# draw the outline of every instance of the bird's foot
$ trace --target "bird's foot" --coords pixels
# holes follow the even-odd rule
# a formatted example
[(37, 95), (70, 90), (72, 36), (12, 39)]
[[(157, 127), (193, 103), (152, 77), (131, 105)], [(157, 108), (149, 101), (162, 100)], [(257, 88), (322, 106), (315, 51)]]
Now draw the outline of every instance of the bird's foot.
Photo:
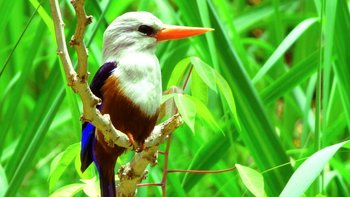
[(137, 151), (135, 152), (140, 152), (144, 150), (144, 143), (140, 144), (135, 141), (132, 134), (130, 133), (126, 133), (127, 137), (128, 135), (129, 141), (133, 147), (133, 150)]
[(141, 145), (136, 148), (135, 149), (136, 152), (140, 152), (144, 150), (145, 146), (143, 142)]

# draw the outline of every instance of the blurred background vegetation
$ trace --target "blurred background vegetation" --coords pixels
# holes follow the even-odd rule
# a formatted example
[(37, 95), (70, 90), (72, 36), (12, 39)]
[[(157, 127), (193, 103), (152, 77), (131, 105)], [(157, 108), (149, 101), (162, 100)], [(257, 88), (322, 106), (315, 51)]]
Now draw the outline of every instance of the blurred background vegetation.
[[(86, 13), (95, 17), (86, 32), (85, 41), (89, 50), (89, 70), (93, 75), (101, 64), (101, 52), (103, 32), (110, 22), (126, 11), (150, 11), (167, 24), (214, 27), (215, 31), (207, 35), (184, 40), (161, 43), (157, 51), (162, 67), (164, 90), (173, 85), (183, 86), (183, 81), (194, 66), (185, 94), (191, 95), (190, 99), (178, 101), (184, 106), (182, 110), (187, 123), (174, 133), (170, 150), (169, 169), (224, 169), (239, 164), (252, 168), (264, 177), (264, 191), (267, 196), (278, 196), (295, 170), (306, 159), (320, 149), (349, 139), (350, 113), (350, 57), (348, 48), (350, 44), (350, 31), (349, 0), (130, 0), (94, 0), (86, 2)], [(10, 1), (0, 0), (1, 21), (0, 63), (0, 196), (62, 196), (94, 194), (97, 185), (94, 166), (82, 175), (79, 171), (79, 154), (81, 102), (66, 84), (56, 53), (53, 24), (48, 0)], [(169, 174), (167, 188), (169, 196), (252, 196), (237, 171), (219, 174), (199, 175), (183, 173)], [(312, 160), (316, 163), (328, 162), (324, 171), (306, 192), (306, 197), (321, 194), (328, 196), (350, 196), (349, 150), (343, 149), (329, 159)], [(64, 20), (67, 42), (74, 32), (76, 20), (74, 11), (68, 0), (61, 0), (60, 4)], [(160, 155), (158, 166), (149, 169), (148, 179), (143, 182), (161, 182), (164, 155)], [(160, 187), (143, 187), (138, 189), (138, 196), (161, 196)], [(120, 158), (119, 165), (127, 162), (133, 154), (129, 153)], [(313, 176), (306, 169), (303, 173), (305, 178)], [(74, 50), (70, 48), (71, 58), (76, 62)]]

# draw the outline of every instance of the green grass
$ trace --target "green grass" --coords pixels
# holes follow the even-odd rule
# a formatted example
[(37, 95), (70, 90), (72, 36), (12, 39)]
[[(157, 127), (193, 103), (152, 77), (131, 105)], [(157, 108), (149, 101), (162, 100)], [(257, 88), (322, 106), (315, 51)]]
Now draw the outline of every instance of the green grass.
[[(187, 124), (176, 130), (172, 138), (169, 163), (169, 169), (200, 169), (208, 170), (229, 168), (239, 164), (241, 170), (217, 174), (204, 174), (174, 173), (168, 175), (167, 191), (170, 196), (250, 196), (264, 192), (267, 196), (277, 196), (283, 191), (297, 191), (309, 196), (320, 194), (328, 196), (350, 196), (349, 161), (348, 146), (341, 143), (349, 139), (350, 117), (350, 57), (348, 51), (350, 40), (350, 27), (349, 0), (266, 0), (253, 6), (245, 0), (158, 0), (154, 1), (142, 0), (130, 1), (95, 0), (86, 2), (86, 12), (94, 17), (93, 22), (87, 29), (85, 38), (89, 51), (89, 72), (93, 74), (101, 64), (101, 51), (103, 31), (114, 18), (127, 11), (150, 11), (166, 23), (181, 25), (213, 27), (216, 31), (190, 39), (160, 43), (157, 52), (162, 68), (163, 90), (172, 85), (182, 86), (191, 66), (193, 69), (185, 92), (188, 96), (174, 96)], [(31, 1), (15, 2), (1, 0), (0, 5), (1, 21), (0, 66), (0, 196), (65, 196), (70, 195), (85, 196), (84, 192), (93, 193), (96, 187), (95, 170), (92, 166), (83, 174), (79, 173), (78, 146), (81, 134), (80, 127), (81, 102), (67, 85), (57, 56), (49, 1)], [(69, 1), (60, 1), (65, 23), (66, 39), (70, 38), (75, 28), (75, 14)], [(149, 169), (149, 176), (145, 182), (161, 182), (164, 159), (160, 154), (158, 165)], [(138, 189), (138, 196), (161, 196), (160, 187), (143, 187)], [(128, 161), (132, 154), (125, 154), (120, 160), (118, 166)], [(69, 48), (73, 63), (77, 61), (73, 48)], [(292, 183), (303, 183), (302, 187)], [(310, 163), (314, 170), (308, 169)]]

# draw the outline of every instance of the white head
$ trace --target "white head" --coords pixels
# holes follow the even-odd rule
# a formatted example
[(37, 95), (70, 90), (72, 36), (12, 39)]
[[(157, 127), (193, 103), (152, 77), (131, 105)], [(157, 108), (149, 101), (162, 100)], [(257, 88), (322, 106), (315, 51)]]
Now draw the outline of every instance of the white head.
[(103, 50), (103, 56), (104, 62), (114, 60), (119, 57), (123, 53), (130, 50), (135, 51), (148, 51), (154, 54), (155, 47), (157, 43), (157, 39), (155, 37), (156, 33), (163, 28), (163, 24), (158, 18), (151, 14), (147, 12), (129, 12), (120, 16), (113, 21), (108, 27), (104, 33)]
[(159, 19), (150, 13), (146, 12), (128, 12), (116, 18), (108, 27), (104, 33), (103, 50), (103, 62), (112, 61), (116, 61), (121, 56), (130, 50), (133, 52), (148, 52), (154, 55), (155, 48), (158, 41), (179, 39), (201, 34), (214, 30), (210, 28), (187, 27), (168, 25), (163, 24)]

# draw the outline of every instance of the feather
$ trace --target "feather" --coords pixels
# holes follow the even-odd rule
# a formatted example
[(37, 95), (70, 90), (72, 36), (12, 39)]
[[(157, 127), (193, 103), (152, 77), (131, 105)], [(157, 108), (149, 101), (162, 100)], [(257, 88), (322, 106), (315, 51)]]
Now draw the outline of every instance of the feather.
[(95, 127), (90, 123), (85, 122), (83, 125), (82, 137), (81, 142), (81, 156), (80, 154), (81, 162), (81, 172), (84, 172), (92, 162), (92, 143), (94, 138), (95, 132)]
[[(95, 137), (95, 128), (91, 123), (85, 122), (84, 122), (82, 126), (81, 150), (80, 156), (81, 160), (81, 171), (84, 172), (92, 162), (93, 161), (92, 154), (92, 149), (93, 145), (92, 143)], [(116, 67), (116, 64), (113, 62), (108, 62), (104, 64), (103, 64), (96, 73), (94, 77), (90, 86), (90, 88), (93, 93), (93, 94), (102, 99), (102, 96), (101, 89), (105, 81), (111, 74)], [(101, 109), (101, 105), (96, 106), (99, 110)]]

